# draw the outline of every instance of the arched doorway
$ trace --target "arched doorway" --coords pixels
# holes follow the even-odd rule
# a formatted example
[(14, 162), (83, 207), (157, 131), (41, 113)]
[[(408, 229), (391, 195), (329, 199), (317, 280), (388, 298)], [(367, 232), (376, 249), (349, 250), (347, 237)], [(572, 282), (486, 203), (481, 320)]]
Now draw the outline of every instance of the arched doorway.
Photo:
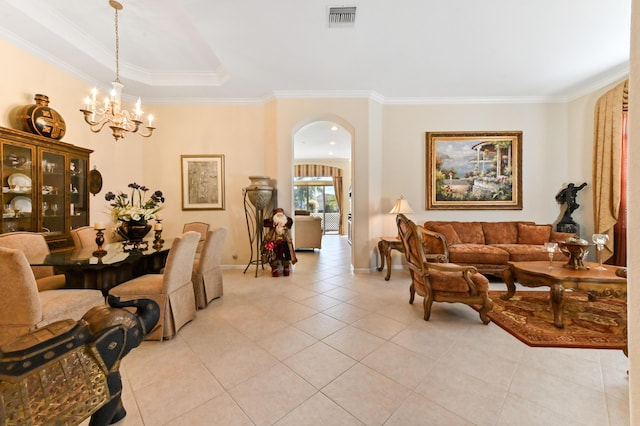
[(320, 216), (323, 221), (323, 229), (325, 234), (332, 233), (346, 236), (349, 231), (349, 223), (351, 216), (351, 186), (352, 166), (351, 162), (352, 142), (352, 135), (346, 128), (337, 122), (330, 119), (312, 121), (301, 126), (293, 135), (294, 183), (294, 210), (307, 210), (312, 215)]

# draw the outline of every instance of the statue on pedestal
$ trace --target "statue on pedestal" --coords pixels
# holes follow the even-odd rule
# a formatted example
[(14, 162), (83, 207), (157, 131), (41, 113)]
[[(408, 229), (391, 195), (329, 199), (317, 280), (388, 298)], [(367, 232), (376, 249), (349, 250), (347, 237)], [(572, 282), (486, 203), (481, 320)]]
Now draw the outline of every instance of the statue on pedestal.
[(578, 234), (579, 225), (572, 219), (572, 214), (580, 205), (576, 202), (577, 193), (585, 187), (587, 184), (586, 182), (576, 187), (574, 183), (570, 183), (556, 195), (555, 199), (559, 203), (567, 205), (561, 220), (556, 227), (558, 232), (569, 232)]

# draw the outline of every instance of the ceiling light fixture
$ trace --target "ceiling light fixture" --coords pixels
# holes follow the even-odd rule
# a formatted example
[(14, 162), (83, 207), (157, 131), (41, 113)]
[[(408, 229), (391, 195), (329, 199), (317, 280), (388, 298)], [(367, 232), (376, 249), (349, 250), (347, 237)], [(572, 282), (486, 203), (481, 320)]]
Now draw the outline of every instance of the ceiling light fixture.
[(114, 0), (109, 0), (109, 4), (115, 11), (115, 34), (116, 48), (115, 52), (116, 64), (116, 77), (112, 84), (112, 89), (108, 97), (105, 97), (103, 105), (97, 105), (97, 89), (93, 88), (90, 97), (85, 98), (84, 105), (84, 109), (79, 110), (84, 114), (85, 123), (89, 124), (91, 132), (97, 133), (101, 131), (104, 126), (108, 124), (116, 141), (119, 139), (124, 138), (127, 132), (136, 133), (143, 137), (150, 137), (155, 128), (152, 127), (153, 117), (150, 113), (148, 119), (147, 134), (140, 131), (140, 126), (143, 122), (140, 119), (143, 113), (141, 109), (141, 102), (140, 97), (135, 105), (135, 109), (132, 114), (126, 110), (121, 108), (121, 94), (123, 86), (120, 82), (119, 77), (119, 43), (118, 20), (118, 11), (123, 9), (122, 4)]

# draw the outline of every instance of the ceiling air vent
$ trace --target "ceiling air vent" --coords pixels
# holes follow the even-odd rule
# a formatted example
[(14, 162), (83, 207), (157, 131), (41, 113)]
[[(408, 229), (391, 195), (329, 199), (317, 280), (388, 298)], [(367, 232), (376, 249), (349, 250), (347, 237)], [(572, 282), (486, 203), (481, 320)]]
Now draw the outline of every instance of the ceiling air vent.
[(328, 8), (327, 23), (329, 28), (333, 28), (340, 27), (344, 28), (347, 27), (354, 27), (355, 23), (356, 13), (356, 6), (329, 6)]

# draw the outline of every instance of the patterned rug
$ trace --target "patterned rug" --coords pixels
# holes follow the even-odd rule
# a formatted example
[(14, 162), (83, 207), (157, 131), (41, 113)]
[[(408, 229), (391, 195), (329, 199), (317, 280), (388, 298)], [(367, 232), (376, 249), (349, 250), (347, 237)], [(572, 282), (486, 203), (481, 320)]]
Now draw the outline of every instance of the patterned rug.
[(503, 291), (489, 291), (490, 296), (494, 303), (493, 311), (488, 314), (493, 322), (529, 346), (540, 347), (588, 348), (603, 349), (625, 349), (627, 341), (626, 332), (627, 315), (625, 299), (600, 298), (595, 301), (589, 301), (585, 293), (564, 291), (564, 329), (558, 329), (553, 324), (553, 316), (548, 291), (519, 291), (509, 300), (502, 300)]

